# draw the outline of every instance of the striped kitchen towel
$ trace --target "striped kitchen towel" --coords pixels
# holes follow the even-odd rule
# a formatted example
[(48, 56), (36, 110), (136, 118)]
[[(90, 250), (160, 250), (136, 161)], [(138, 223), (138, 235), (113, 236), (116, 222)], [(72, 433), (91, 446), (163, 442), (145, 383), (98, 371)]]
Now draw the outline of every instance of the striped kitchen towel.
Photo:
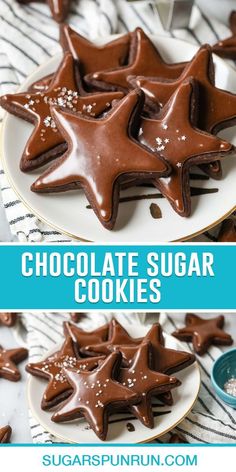
[[(58, 42), (58, 25), (52, 20), (47, 5), (34, 2), (22, 6), (15, 0), (0, 0), (0, 94), (14, 92), (29, 74), (60, 50)], [(151, 2), (146, 1), (128, 2), (124, 0), (77, 0), (72, 3), (71, 12), (68, 21), (80, 33), (92, 39), (116, 33), (124, 33), (140, 25), (148, 34), (157, 33), (163, 35), (170, 35), (200, 45), (207, 42), (213, 44), (218, 40), (229, 35), (229, 29), (213, 18), (209, 18), (195, 5), (189, 29), (175, 30), (170, 33), (164, 30), (158, 15)], [(20, 242), (37, 242), (41, 241), (50, 242), (68, 242), (68, 238), (40, 221), (26, 208), (16, 195), (10, 186), (2, 169), (0, 169), (0, 186), (2, 193), (3, 203), (12, 234), (17, 236)], [(197, 239), (203, 241), (209, 241), (209, 237), (205, 235)], [(3, 116), (3, 111), (0, 110), (0, 120)]]
[[(210, 374), (213, 363), (219, 356), (223, 350), (214, 346), (209, 349), (208, 353), (201, 357), (197, 357), (201, 372), (201, 387), (198, 399), (193, 409), (184, 420), (175, 428), (174, 432), (181, 434), (188, 443), (235, 443), (236, 439), (236, 411), (223, 403), (219, 399), (216, 395), (211, 385)], [(62, 342), (63, 338), (62, 329), (62, 323), (69, 318), (68, 313), (25, 313), (21, 315), (21, 321), (26, 331), (26, 342), (29, 349), (29, 361), (36, 362), (50, 350)], [(107, 313), (91, 313), (82, 318), (79, 325), (82, 329), (91, 330), (95, 329), (108, 321), (114, 316), (126, 327), (132, 326), (132, 324), (145, 324), (148, 330), (151, 324), (159, 319), (165, 331), (171, 334), (177, 328), (183, 326), (183, 314), (161, 314), (160, 318), (155, 314), (142, 315), (135, 313), (121, 313), (117, 314)], [(42, 428), (30, 412), (30, 425), (32, 434), (32, 438), (35, 443), (51, 443), (58, 442), (58, 440)], [(168, 442), (169, 434), (157, 439), (157, 442)]]

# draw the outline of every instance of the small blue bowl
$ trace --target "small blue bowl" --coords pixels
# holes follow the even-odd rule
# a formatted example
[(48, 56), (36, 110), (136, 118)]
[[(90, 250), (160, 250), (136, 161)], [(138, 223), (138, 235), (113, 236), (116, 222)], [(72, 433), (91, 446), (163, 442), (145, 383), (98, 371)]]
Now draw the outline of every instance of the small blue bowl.
[(236, 347), (226, 352), (219, 357), (215, 362), (212, 369), (211, 378), (212, 383), (217, 394), (225, 403), (229, 405), (233, 408), (236, 408), (236, 397), (229, 394), (224, 391), (224, 386), (227, 381), (231, 378), (236, 378)]

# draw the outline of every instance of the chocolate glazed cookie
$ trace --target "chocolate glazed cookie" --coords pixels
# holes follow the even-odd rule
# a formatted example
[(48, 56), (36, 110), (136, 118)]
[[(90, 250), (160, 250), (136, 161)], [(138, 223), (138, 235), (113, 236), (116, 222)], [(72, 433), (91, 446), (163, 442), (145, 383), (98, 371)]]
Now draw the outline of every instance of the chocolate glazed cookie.
[(95, 117), (100, 115), (111, 106), (113, 100), (118, 100), (123, 97), (123, 93), (104, 93), (96, 94), (86, 93), (82, 88), (78, 89), (75, 74), (75, 63), (71, 54), (67, 52), (64, 57), (47, 91), (38, 93), (30, 93), (28, 92), (4, 95), (0, 99), (0, 105), (8, 112), (34, 125), (34, 129), (26, 145), (21, 159), (20, 166), (22, 171), (28, 171), (36, 169), (61, 155), (67, 148), (64, 138), (60, 132), (51, 113), (51, 106), (56, 105), (80, 114)]
[[(154, 153), (146, 147), (138, 142), (136, 138), (144, 97), (142, 91), (134, 91), (129, 94), (111, 109), (106, 115), (100, 119), (87, 118), (77, 113), (62, 110), (57, 107), (52, 107), (51, 112), (58, 128), (63, 135), (68, 144), (68, 151), (40, 177), (32, 185), (31, 190), (38, 193), (59, 192), (82, 187), (90, 204), (101, 223), (107, 230), (114, 227), (118, 211), (120, 186), (125, 179), (138, 179), (142, 181), (146, 178), (166, 176), (170, 173), (170, 167), (162, 157)], [(114, 147), (114, 143), (120, 143)]]
[(40, 362), (35, 363), (31, 363), (26, 366), (26, 371), (32, 375), (37, 377), (46, 379), (48, 383), (42, 399), (41, 406), (44, 411), (56, 406), (64, 400), (69, 397), (72, 392), (71, 386), (64, 374), (64, 368), (75, 368), (77, 372), (91, 370), (98, 366), (99, 362), (103, 360), (105, 356), (85, 358), (78, 358), (75, 353), (73, 341), (68, 335), (59, 351)]
[[(96, 70), (108, 69), (126, 64), (129, 56), (130, 44), (132, 33), (128, 33), (119, 37), (119, 38), (99, 46), (85, 38), (73, 29), (68, 24), (62, 24), (60, 27), (60, 43), (64, 52), (70, 52), (72, 55), (75, 61), (79, 61), (80, 65), (80, 72), (83, 80), (84, 75), (98, 71)], [(54, 74), (51, 74), (31, 84), (30, 91), (45, 91), (49, 86), (53, 78)]]
[(193, 343), (193, 347), (195, 351), (198, 355), (202, 355), (206, 353), (208, 349), (211, 345), (232, 345), (233, 341), (232, 337), (227, 333), (223, 330), (224, 324), (224, 317), (225, 316), (221, 315), (215, 318), (203, 319), (201, 317), (194, 314), (188, 313), (185, 318), (186, 326), (178, 330), (171, 334), (182, 341), (191, 342)]
[(154, 185), (159, 189), (163, 196), (167, 198), (173, 209), (182, 217), (188, 217), (191, 213), (191, 202), (190, 181), (189, 177), (190, 169), (193, 165), (199, 165), (215, 161), (224, 156), (229, 156), (235, 152), (234, 147), (230, 144), (211, 134), (202, 131), (196, 127), (196, 114), (198, 105), (197, 94), (197, 83), (190, 78), (182, 82), (166, 104), (160, 112), (157, 118), (143, 118), (141, 124), (139, 139), (141, 143), (147, 146), (151, 149), (156, 149), (157, 154), (162, 156), (172, 166), (172, 171), (168, 179), (162, 178), (157, 180), (153, 180)]
[(52, 421), (59, 422), (70, 421), (83, 415), (97, 436), (102, 440), (106, 439), (108, 428), (108, 419), (110, 414), (116, 410), (125, 408), (139, 401), (141, 397), (136, 393), (122, 385), (116, 380), (118, 376), (122, 358), (120, 353), (112, 353), (106, 359), (98, 368), (91, 372), (83, 372), (79, 373), (71, 369), (65, 369), (65, 374), (73, 389), (73, 395), (53, 414)]
[[(198, 82), (198, 105), (199, 113), (198, 120), (196, 124), (199, 129), (215, 134), (221, 130), (234, 125), (236, 121), (236, 95), (227, 91), (219, 89), (215, 85), (215, 76), (213, 60), (210, 46), (204, 45), (199, 50), (190, 62), (186, 66), (178, 80), (164, 81), (154, 77), (144, 77), (130, 78), (129, 80), (134, 87), (140, 87), (145, 93), (147, 104), (153, 106), (156, 111), (159, 106), (159, 110), (164, 106), (176, 90), (186, 79), (193, 78)], [(203, 170), (211, 177), (217, 179), (221, 178), (222, 172), (220, 163), (219, 161), (204, 165)]]
[(236, 60), (236, 11), (232, 11), (229, 18), (229, 24), (232, 34), (231, 36), (223, 40), (218, 41), (213, 47), (212, 45), (212, 50), (213, 52), (221, 57), (228, 59)]

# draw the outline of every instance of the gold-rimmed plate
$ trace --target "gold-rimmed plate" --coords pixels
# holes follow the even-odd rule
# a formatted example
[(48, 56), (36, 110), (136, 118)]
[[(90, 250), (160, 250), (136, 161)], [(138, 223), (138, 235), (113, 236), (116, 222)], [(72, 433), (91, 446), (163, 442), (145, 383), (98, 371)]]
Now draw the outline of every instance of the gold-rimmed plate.
[[(159, 437), (171, 430), (186, 417), (193, 407), (198, 395), (200, 387), (200, 371), (197, 362), (196, 362), (175, 375), (183, 384), (172, 391), (174, 402), (172, 406), (154, 406), (155, 415), (155, 425), (153, 429), (147, 428), (129, 414), (116, 415), (110, 416), (107, 442), (112, 443), (144, 443), (152, 441), (154, 438)], [(51, 421), (52, 412), (43, 411), (41, 408), (41, 401), (46, 384), (45, 380), (30, 376), (28, 383), (28, 401), (31, 412), (34, 417), (44, 429), (62, 441), (67, 443), (100, 443), (101, 441), (89, 427), (85, 420), (81, 419), (63, 424), (55, 423)], [(187, 350), (186, 345), (166, 333), (165, 337), (166, 347), (181, 350)], [(125, 328), (134, 337), (140, 337), (145, 336), (148, 327), (130, 325)], [(53, 352), (51, 350), (45, 357), (54, 353), (57, 349), (55, 348)]]
[[(122, 191), (117, 221), (114, 230), (110, 231), (104, 229), (91, 209), (89, 209), (87, 199), (81, 190), (56, 194), (35, 194), (29, 190), (32, 183), (40, 173), (39, 171), (28, 174), (22, 173), (19, 168), (20, 158), (26, 142), (32, 131), (32, 125), (6, 113), (3, 125), (2, 134), (2, 154), (4, 170), (13, 188), (19, 197), (32, 212), (42, 220), (65, 234), (78, 239), (86, 241), (121, 243), (129, 241), (136, 242), (168, 241), (185, 240), (200, 233), (216, 224), (230, 214), (235, 208), (236, 203), (235, 192), (236, 170), (236, 158), (231, 157), (223, 161), (223, 179), (219, 181), (201, 179), (192, 181), (192, 186), (200, 189), (197, 196), (192, 197), (192, 215), (188, 218), (183, 218), (176, 214), (165, 199), (161, 198), (156, 189), (141, 187), (136, 187)], [(172, 38), (154, 36), (152, 39), (164, 57), (170, 62), (188, 60), (196, 53), (197, 46)], [(236, 72), (221, 59), (215, 56), (216, 76), (216, 82), (217, 86), (236, 92)], [(58, 54), (45, 64), (37, 69), (25, 82), (18, 91), (26, 90), (32, 82), (54, 71), (60, 62), (62, 56)], [(223, 137), (236, 144), (236, 126), (222, 133)], [(161, 218), (154, 218), (150, 208), (152, 203), (157, 204), (160, 210)]]

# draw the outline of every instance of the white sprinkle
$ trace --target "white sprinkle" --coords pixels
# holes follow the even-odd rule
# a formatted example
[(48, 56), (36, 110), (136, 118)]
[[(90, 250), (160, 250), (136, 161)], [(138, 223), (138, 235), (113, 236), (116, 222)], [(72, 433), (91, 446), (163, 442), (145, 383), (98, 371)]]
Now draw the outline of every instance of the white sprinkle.
[(139, 130), (139, 135), (140, 137), (143, 133), (143, 131), (142, 126)]
[(160, 145), (162, 144), (162, 139), (159, 137), (157, 137), (156, 140), (157, 144)]

